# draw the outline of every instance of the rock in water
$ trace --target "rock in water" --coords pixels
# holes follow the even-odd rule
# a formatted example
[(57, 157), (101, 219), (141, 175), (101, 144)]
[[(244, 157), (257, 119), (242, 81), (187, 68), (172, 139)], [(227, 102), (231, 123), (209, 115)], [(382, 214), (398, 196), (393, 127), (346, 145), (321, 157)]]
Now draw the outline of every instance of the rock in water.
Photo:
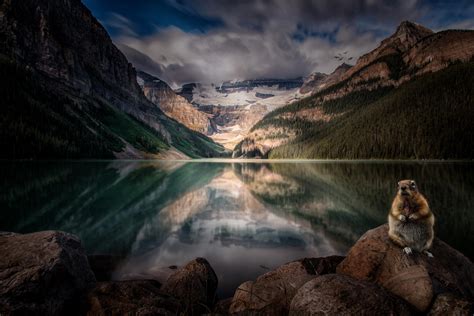
[(212, 306), (214, 305), (216, 292), (218, 281), (216, 274), (207, 260), (203, 258), (197, 258), (191, 261), (171, 275), (163, 285), (161, 289), (162, 293), (172, 296), (180, 301), (184, 309), (185, 313), (197, 314), (212, 311)]
[(332, 274), (328, 274), (316, 278), (306, 283), (298, 290), (291, 303), (290, 310), (290, 315), (413, 315), (409, 305), (402, 300), (394, 296), (382, 288), (369, 282), (356, 280), (347, 276)]
[(383, 286), (393, 293), (403, 298), (421, 311), (426, 311), (430, 305), (434, 296), (444, 292), (451, 292), (460, 297), (469, 300), (474, 299), (474, 266), (471, 261), (439, 239), (435, 239), (431, 251), (435, 258), (430, 258), (424, 254), (416, 253), (407, 256), (401, 248), (390, 241), (388, 237), (388, 225), (383, 225), (365, 233), (350, 250), (347, 256), (337, 268), (337, 273), (347, 275), (360, 280), (371, 281)]
[(337, 256), (322, 258), (308, 258), (288, 263), (257, 278), (256, 282), (248, 281), (239, 286), (234, 295), (229, 311), (231, 313), (255, 313), (267, 315), (272, 315), (287, 314), (289, 310), (291, 301), (299, 288), (308, 281), (320, 275), (328, 273), (334, 273), (338, 263), (342, 261), (343, 257)]
[(88, 294), (88, 308), (87, 315), (174, 315), (178, 315), (180, 311), (180, 303), (175, 299), (167, 296), (160, 293), (160, 283), (153, 280), (131, 280), (129, 281), (121, 281), (101, 282)]
[(0, 314), (8, 314), (13, 313), (17, 314), (56, 315), (63, 314), (77, 303), (79, 299), (88, 289), (93, 287), (95, 283), (95, 277), (88, 264), (87, 257), (79, 239), (73, 235), (56, 231), (44, 231), (30, 234), (20, 234), (6, 233), (0, 234)]

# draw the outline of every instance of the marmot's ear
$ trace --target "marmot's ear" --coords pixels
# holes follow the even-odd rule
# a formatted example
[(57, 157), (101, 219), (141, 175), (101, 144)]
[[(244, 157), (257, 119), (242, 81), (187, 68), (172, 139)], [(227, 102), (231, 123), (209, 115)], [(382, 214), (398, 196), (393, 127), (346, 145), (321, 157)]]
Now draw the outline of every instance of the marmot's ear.
[(397, 182), (397, 186), (401, 185), (400, 184), (400, 182)]

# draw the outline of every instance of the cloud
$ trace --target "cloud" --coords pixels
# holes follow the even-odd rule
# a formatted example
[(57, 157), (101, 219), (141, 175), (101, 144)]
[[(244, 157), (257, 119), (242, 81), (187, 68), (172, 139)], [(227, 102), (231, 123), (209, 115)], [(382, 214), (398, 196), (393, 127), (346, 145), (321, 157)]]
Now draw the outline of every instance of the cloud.
[[(159, 28), (149, 36), (138, 36), (131, 30), (124, 29), (120, 36), (116, 36), (113, 40), (131, 49), (124, 52), (136, 67), (158, 76), (174, 86), (190, 82), (210, 82), (219, 83), (226, 80), (260, 78), (293, 78), (307, 75), (313, 71), (330, 72), (344, 61), (354, 63), (359, 56), (376, 47), (382, 39), (394, 31), (401, 20), (417, 20), (424, 11), (418, 0), (357, 0), (353, 1), (337, 0), (299, 1), (275, 0), (248, 0), (232, 1), (182, 0), (176, 1), (168, 0), (176, 9), (189, 11), (207, 18), (218, 19), (223, 22), (219, 26), (203, 32), (186, 32), (175, 26)], [(115, 19), (130, 28), (132, 24), (120, 19)], [(343, 59), (333, 57), (343, 54)], [(143, 55), (149, 59), (145, 64)], [(139, 59), (137, 52), (142, 54)]]
[(380, 24), (393, 23), (397, 24), (404, 19), (414, 19), (418, 17), (419, 0), (325, 0), (311, 1), (299, 0), (295, 1), (279, 0), (251, 0), (229, 1), (185, 0), (189, 5), (193, 4), (197, 11), (208, 17), (220, 17), (230, 28), (247, 28), (260, 29), (288, 27), (292, 27), (298, 22), (307, 26), (320, 29), (342, 23), (351, 24), (358, 23), (362, 19)]
[(474, 2), (470, 0), (446, 1), (448, 0), (431, 0), (424, 6), (424, 15), (423, 19), (429, 27), (436, 31), (447, 29), (474, 29)]
[(204, 34), (194, 34), (184, 32), (174, 27), (169, 27), (152, 36), (145, 38), (121, 38), (120, 42), (126, 45), (146, 54), (165, 67), (168, 76), (171, 80), (170, 84), (180, 84), (186, 82), (220, 82), (231, 79), (239, 79), (269, 77), (297, 77), (310, 72), (316, 65), (315, 61), (302, 54), (290, 37), (277, 34), (271, 34), (255, 32), (232, 32), (225, 29), (220, 29)]
[(112, 12), (107, 15), (106, 21), (102, 21), (105, 26), (109, 28), (115, 29), (117, 31), (123, 36), (138, 36), (138, 34), (133, 30), (134, 26), (132, 22), (127, 18), (122, 15), (117, 13)]
[[(450, 29), (459, 29), (470, 30), (474, 30), (474, 20), (472, 19), (468, 19), (466, 20), (458, 21), (451, 24), (446, 28)], [(444, 29), (445, 28), (440, 28), (440, 30)]]
[(116, 46), (126, 55), (129, 60), (133, 62), (134, 67), (140, 70), (144, 70), (149, 73), (160, 78), (165, 81), (171, 81), (166, 72), (166, 69), (163, 65), (158, 63), (153, 60), (148, 56), (133, 48), (126, 45), (120, 43), (116, 43)]

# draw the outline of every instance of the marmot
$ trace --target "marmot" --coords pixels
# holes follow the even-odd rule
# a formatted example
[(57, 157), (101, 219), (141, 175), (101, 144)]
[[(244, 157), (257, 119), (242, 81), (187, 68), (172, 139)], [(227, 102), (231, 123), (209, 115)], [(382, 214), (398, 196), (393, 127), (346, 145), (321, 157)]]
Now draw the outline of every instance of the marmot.
[(434, 228), (435, 218), (430, 209), (427, 201), (423, 195), (419, 192), (415, 181), (411, 180), (403, 180), (398, 183), (398, 190), (393, 202), (388, 218), (389, 228), (389, 236), (392, 241), (403, 248), (403, 251), (407, 254), (411, 254), (413, 250), (425, 253), (430, 257), (434, 257), (429, 251), (434, 238)]

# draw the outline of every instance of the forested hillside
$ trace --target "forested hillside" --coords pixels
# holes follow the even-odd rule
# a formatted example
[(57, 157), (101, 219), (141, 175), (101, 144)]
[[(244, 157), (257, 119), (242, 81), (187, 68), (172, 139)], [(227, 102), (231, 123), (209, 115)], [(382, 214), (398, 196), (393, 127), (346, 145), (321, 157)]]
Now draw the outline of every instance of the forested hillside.
[(107, 32), (81, 1), (43, 0), (19, 0), (15, 1), (4, 1), (0, 7), (0, 93), (2, 100), (2, 115), (0, 121), (0, 144), (2, 151), (0, 158), (9, 159), (94, 158), (165, 158), (214, 157), (223, 154), (225, 149), (207, 137), (192, 130), (165, 115), (156, 105), (147, 100), (137, 82), (136, 71), (114, 44)]
[[(420, 76), (396, 88), (383, 88), (373, 91), (362, 91), (354, 92), (338, 99), (324, 102), (318, 102), (325, 91), (270, 113), (254, 127), (250, 138), (239, 146), (254, 146), (254, 154), (270, 158), (296, 158), (361, 159), (371, 158), (390, 159), (472, 159), (474, 155), (474, 81), (474, 61), (466, 63), (456, 63), (441, 71)], [(263, 138), (270, 139), (270, 135), (279, 138), (281, 143), (265, 153), (255, 144)]]
[(170, 143), (181, 152), (190, 157), (206, 157), (219, 155), (224, 149), (205, 136), (193, 131), (163, 115), (157, 117), (157, 122), (164, 125), (169, 134), (169, 139), (165, 139), (159, 132), (130, 115), (115, 108), (106, 99), (94, 98), (82, 95), (62, 84), (38, 74), (2, 57), (0, 61), (0, 94), (2, 98), (2, 115), (0, 119), (0, 143), (3, 149), (0, 158), (4, 159), (19, 158), (27, 159), (78, 158), (115, 158), (117, 153), (124, 152), (131, 157), (138, 155), (145, 157), (158, 157), (171, 149)]

